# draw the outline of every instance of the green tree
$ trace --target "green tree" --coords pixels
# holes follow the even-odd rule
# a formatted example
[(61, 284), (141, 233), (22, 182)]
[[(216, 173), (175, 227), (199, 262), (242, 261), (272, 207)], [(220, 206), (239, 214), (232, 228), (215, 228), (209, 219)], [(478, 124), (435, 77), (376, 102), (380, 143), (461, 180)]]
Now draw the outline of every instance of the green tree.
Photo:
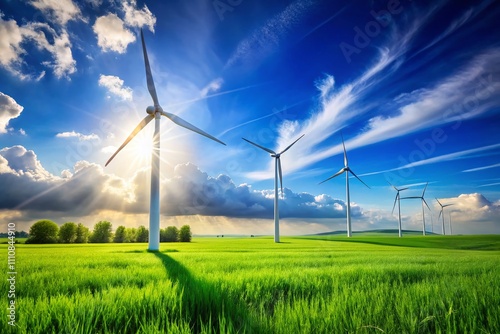
[(148, 242), (149, 238), (149, 232), (145, 227), (141, 225), (137, 230), (136, 242)]
[(77, 224), (76, 224), (72, 222), (67, 222), (60, 226), (58, 236), (59, 238), (59, 242), (64, 243), (74, 243), (76, 239), (77, 235), (76, 233), (77, 231)]
[(77, 225), (76, 232), (76, 237), (74, 242), (77, 243), (87, 243), (89, 238), (90, 232), (89, 228), (80, 223)]
[(176, 226), (169, 226), (164, 229), (160, 231), (160, 241), (163, 242), (175, 242), (179, 241), (179, 231)]
[(39, 220), (34, 224), (30, 227), (29, 236), (26, 243), (41, 244), (46, 243), (56, 243), (59, 229), (58, 225), (54, 222), (50, 220)]
[(122, 243), (127, 242), (127, 233), (125, 226), (119, 226), (116, 230), (114, 236), (113, 242), (118, 243)]
[(137, 229), (135, 228), (126, 228), (127, 240), (127, 242), (131, 242), (133, 243), (137, 242)]
[(112, 225), (110, 222), (106, 221), (99, 221), (94, 227), (94, 229), (90, 237), (90, 242), (95, 243), (108, 243), (111, 241), (112, 237)]
[(190, 242), (192, 238), (192, 234), (189, 225), (184, 225), (180, 228), (179, 235), (179, 241), (184, 242)]

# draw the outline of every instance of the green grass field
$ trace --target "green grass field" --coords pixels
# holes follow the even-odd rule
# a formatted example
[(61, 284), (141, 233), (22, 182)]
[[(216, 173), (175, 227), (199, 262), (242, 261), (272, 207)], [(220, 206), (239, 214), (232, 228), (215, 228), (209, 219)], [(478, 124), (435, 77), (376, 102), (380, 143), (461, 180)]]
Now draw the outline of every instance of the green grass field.
[[(194, 238), (192, 243), (162, 244), (160, 253), (146, 253), (146, 244), (17, 245), (16, 312), (18, 327), (12, 333), (314, 333), (500, 333), (500, 236), (404, 237), (356, 236), (350, 239), (339, 236), (282, 238), (282, 243), (276, 244), (269, 238)], [(9, 333), (6, 307), (0, 320), (2, 333)], [(0, 287), (7, 299), (8, 280), (2, 278)], [(7, 273), (6, 256), (0, 268)], [(7, 245), (1, 245), (5, 254)]]

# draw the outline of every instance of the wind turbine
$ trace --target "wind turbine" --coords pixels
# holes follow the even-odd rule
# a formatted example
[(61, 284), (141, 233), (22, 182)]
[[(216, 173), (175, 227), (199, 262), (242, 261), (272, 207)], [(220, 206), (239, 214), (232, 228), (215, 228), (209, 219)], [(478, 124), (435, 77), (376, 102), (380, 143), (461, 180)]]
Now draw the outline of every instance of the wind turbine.
[(422, 210), (423, 226), (423, 234), (425, 237), (426, 233), (425, 219), (424, 204), (425, 204), (429, 210), (431, 210), (424, 198), (425, 192), (428, 185), (428, 181), (425, 186), (423, 191), (422, 196), (417, 196), (405, 197), (401, 199), (421, 199)]
[(151, 166), (151, 185), (150, 208), (149, 238), (148, 251), (159, 251), (160, 211), (160, 197), (159, 193), (160, 181), (160, 173), (159, 169), (160, 161), (160, 120), (161, 116), (165, 116), (176, 124), (222, 144), (227, 145), (216, 138), (201, 130), (179, 117), (171, 113), (165, 112), (160, 105), (158, 99), (150, 67), (143, 32), (141, 28), (141, 38), (146, 72), (147, 86), (153, 101), (154, 105), (146, 108), (147, 115), (132, 132), (114, 154), (110, 157), (104, 166), (107, 166), (116, 155), (150, 122), (155, 118), (155, 127), (153, 139), (153, 144)]
[(351, 226), (350, 205), (349, 179), (349, 172), (354, 176), (362, 183), (367, 187), (371, 188), (366, 184), (352, 171), (348, 165), (348, 161), (343, 137), (342, 135), (342, 141), (344, 153), (344, 167), (335, 174), (323, 181), (318, 184), (321, 184), (340, 175), (345, 172), (346, 174), (346, 186), (347, 208), (346, 212), (347, 218), (347, 236), (350, 237), (352, 236)]
[(438, 218), (438, 220), (441, 215), (442, 217), (442, 234), (446, 236), (445, 231), (444, 214), (443, 211), (445, 207), (453, 205), (454, 204), (447, 204), (443, 205), (436, 197), (436, 200), (439, 204), (441, 206), (441, 210), (439, 215)]
[(401, 198), (399, 193), (401, 192), (399, 191), (407, 190), (408, 188), (409, 187), (399, 189), (393, 185), (389, 182), (388, 182), (397, 192), (394, 202), (392, 213), (393, 214), (395, 208), (396, 202), (397, 200), (398, 205), (398, 209), (399, 227), (399, 237), (402, 237), (402, 231), (400, 207), (400, 200)]
[(291, 144), (282, 151), (278, 153), (272, 150), (257, 144), (249, 140), (242, 138), (242, 139), (255, 146), (269, 153), (270, 153), (271, 157), (275, 158), (275, 185), (274, 208), (274, 218), (275, 228), (274, 239), (275, 243), (280, 243), (279, 226), (279, 222), (278, 199), (278, 175), (279, 179), (281, 188), (281, 192), (283, 195), (282, 176), (282, 171), (281, 167), (280, 156), (293, 146), (296, 142), (304, 136), (303, 134)]
[(452, 225), (451, 216), (451, 212), (449, 212), (449, 221), (450, 235), (453, 235), (452, 230)]

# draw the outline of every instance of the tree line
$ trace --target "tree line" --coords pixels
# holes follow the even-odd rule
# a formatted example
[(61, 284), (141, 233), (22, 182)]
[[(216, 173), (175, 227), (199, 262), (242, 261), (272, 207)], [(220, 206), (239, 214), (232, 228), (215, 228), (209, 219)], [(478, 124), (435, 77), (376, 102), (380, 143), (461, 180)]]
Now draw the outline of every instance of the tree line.
[[(66, 222), (59, 227), (56, 223), (50, 220), (40, 220), (30, 227), (29, 235), (26, 243), (38, 244), (51, 243), (108, 243), (112, 242), (116, 243), (149, 242), (149, 232), (147, 228), (143, 226), (136, 228), (129, 228), (122, 225), (118, 226), (113, 234), (112, 223), (104, 220), (95, 224), (92, 231), (81, 223), (77, 224), (73, 222)], [(164, 229), (160, 229), (160, 242), (190, 242), (192, 238), (192, 234), (189, 225), (184, 225), (179, 229), (174, 226), (169, 226)]]

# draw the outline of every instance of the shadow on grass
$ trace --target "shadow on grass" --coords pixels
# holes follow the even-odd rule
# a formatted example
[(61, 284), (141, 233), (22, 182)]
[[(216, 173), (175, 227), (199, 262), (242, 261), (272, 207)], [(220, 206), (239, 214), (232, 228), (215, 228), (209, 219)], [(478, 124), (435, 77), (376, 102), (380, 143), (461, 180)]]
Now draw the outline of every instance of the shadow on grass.
[(251, 318), (250, 312), (244, 302), (240, 298), (229, 291), (225, 291), (219, 286), (210, 282), (194, 277), (188, 269), (170, 256), (160, 252), (154, 252), (153, 254), (160, 259), (170, 279), (174, 282), (178, 283), (183, 292), (182, 296), (183, 316), (190, 323), (191, 331), (194, 333), (206, 332), (219, 333), (263, 333), (259, 325), (255, 320)]

